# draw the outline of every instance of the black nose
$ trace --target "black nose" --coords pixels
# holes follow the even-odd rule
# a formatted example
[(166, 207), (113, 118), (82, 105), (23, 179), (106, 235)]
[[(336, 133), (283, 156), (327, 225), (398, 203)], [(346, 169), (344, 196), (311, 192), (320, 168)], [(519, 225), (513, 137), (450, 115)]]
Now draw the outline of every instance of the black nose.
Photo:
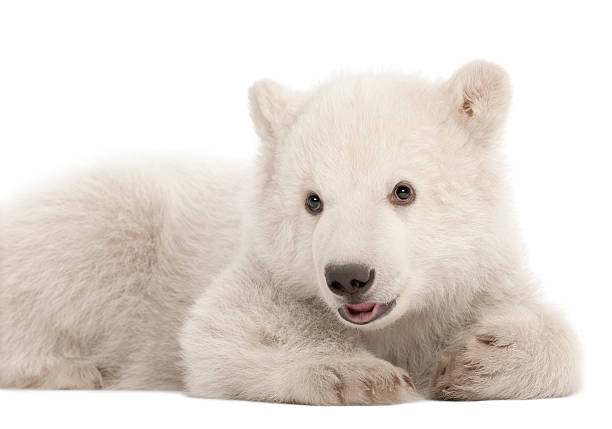
[(338, 265), (330, 264), (325, 267), (325, 277), (328, 286), (333, 293), (340, 295), (352, 295), (360, 292), (363, 293), (372, 285), (375, 275), (375, 270), (360, 264), (350, 264)]

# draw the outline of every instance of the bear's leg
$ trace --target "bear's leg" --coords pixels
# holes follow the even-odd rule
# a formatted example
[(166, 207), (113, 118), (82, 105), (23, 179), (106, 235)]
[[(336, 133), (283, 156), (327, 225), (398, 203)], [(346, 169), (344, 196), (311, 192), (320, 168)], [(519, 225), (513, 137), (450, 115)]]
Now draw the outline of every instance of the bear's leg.
[(52, 389), (81, 389), (88, 390), (101, 389), (103, 385), (102, 376), (98, 368), (93, 364), (84, 360), (68, 358), (56, 358), (48, 356), (40, 359), (33, 359), (29, 357), (24, 357), (18, 362), (14, 362), (12, 367), (7, 368), (6, 362), (3, 366), (6, 373), (2, 380), (2, 387), (9, 388)]
[(181, 343), (184, 361), (186, 390), (190, 395), (203, 397), (311, 404), (316, 405), (351, 404), (388, 404), (408, 401), (417, 398), (412, 382), (404, 370), (372, 355), (361, 346), (357, 334), (340, 323), (329, 308), (314, 298), (302, 300), (285, 295), (280, 286), (262, 284), (251, 279), (252, 274), (226, 274), (216, 280), (194, 305), (181, 334)]
[(577, 390), (579, 383), (579, 362), (577, 345), (573, 333), (557, 315), (541, 307), (515, 306), (491, 310), (479, 321), (453, 340), (432, 371), (431, 396), (436, 399), (451, 400), (525, 399), (566, 396)]

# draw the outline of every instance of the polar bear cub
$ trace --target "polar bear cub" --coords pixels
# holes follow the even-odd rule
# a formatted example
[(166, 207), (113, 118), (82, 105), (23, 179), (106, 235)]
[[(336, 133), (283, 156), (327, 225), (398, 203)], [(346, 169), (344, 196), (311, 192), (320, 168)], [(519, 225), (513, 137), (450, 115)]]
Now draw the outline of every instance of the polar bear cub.
[(510, 81), (500, 66), (476, 61), (459, 69), (448, 81), (437, 82), (396, 74), (370, 74), (340, 77), (306, 92), (295, 92), (266, 79), (253, 85), (249, 95), (252, 118), (261, 141), (261, 153), (252, 167), (173, 162), (157, 162), (100, 169), (18, 202), (3, 215), (0, 276), (0, 385), (12, 387), (184, 389), (193, 396), (314, 404), (388, 404), (424, 397), (460, 400), (551, 397), (571, 394), (579, 384), (577, 345), (572, 333), (560, 316), (540, 303), (516, 233), (500, 150), (500, 136), (510, 101)]

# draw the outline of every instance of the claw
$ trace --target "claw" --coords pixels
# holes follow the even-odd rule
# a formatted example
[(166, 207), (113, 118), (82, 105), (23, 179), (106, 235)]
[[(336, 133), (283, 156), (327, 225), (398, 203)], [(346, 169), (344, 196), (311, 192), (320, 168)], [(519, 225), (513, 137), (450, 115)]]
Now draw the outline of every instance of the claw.
[(400, 379), (398, 378), (400, 377), (394, 376), (393, 381), (394, 386), (399, 386), (401, 383)]
[(342, 386), (338, 384), (335, 384), (334, 386), (334, 390), (337, 395), (340, 396), (342, 395), (343, 391)]
[(496, 341), (497, 340), (495, 336), (483, 334), (479, 335), (476, 335), (476, 339), (479, 341), (488, 345), (493, 345)]
[(416, 392), (416, 389), (414, 385), (408, 376), (404, 375), (403, 378), (403, 379), (409, 387), (410, 386), (412, 390)]

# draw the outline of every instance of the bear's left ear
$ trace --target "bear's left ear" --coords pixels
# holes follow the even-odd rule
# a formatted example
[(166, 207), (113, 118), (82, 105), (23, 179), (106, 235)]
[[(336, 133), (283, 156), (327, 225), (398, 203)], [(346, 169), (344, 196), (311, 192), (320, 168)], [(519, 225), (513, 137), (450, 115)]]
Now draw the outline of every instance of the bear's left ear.
[(468, 131), (473, 139), (487, 141), (495, 137), (505, 122), (511, 99), (511, 88), (510, 79), (504, 69), (497, 65), (484, 61), (475, 61), (465, 65), (458, 70), (447, 83), (450, 99), (459, 121)]
[(291, 126), (297, 118), (303, 103), (303, 94), (289, 89), (273, 81), (265, 79), (254, 83), (249, 90), (249, 95), (250, 113), (257, 133), (264, 145), (273, 143), (274, 145), (285, 136)]

